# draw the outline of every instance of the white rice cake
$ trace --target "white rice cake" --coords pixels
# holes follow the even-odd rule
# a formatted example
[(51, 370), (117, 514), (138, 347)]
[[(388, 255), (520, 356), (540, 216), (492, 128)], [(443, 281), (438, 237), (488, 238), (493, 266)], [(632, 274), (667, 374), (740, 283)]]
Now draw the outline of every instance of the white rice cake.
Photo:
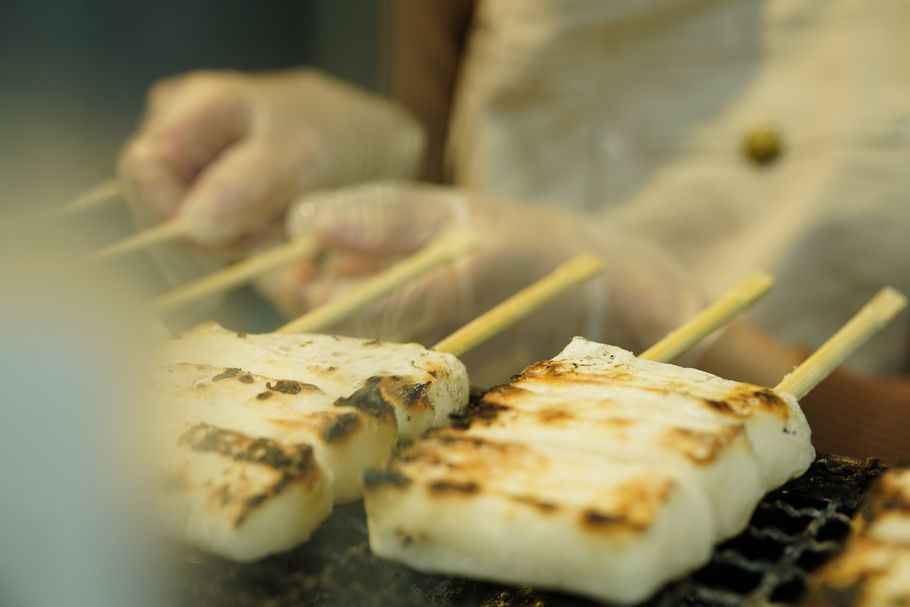
[[(805, 472), (815, 457), (809, 425), (795, 398), (790, 395), (750, 384), (726, 380), (699, 370), (638, 359), (631, 352), (612, 346), (600, 344), (577, 337), (553, 360), (530, 366), (511, 386), (541, 393), (553, 392), (570, 402), (581, 400), (608, 400), (637, 414), (658, 414), (671, 421), (682, 418), (720, 424), (742, 425), (753, 449), (767, 491)], [(644, 398), (647, 393), (657, 394), (662, 398)]]
[[(765, 491), (806, 470), (814, 457), (804, 416), (793, 399), (756, 386), (727, 381), (696, 370), (639, 360), (626, 351), (576, 338), (557, 358), (531, 366), (505, 386), (490, 391), (479, 406), (456, 418), (455, 429), (436, 432), (395, 456), (388, 471), (369, 474), (365, 490), (371, 546), (380, 555), (426, 570), (564, 590), (619, 604), (643, 600), (668, 581), (705, 563), (714, 544), (742, 528)], [(578, 513), (579, 504), (601, 504), (601, 496), (612, 491), (625, 496), (624, 506), (632, 512), (648, 512), (647, 523), (617, 542), (581, 531), (553, 513)], [(470, 463), (469, 491), (434, 493), (433, 486), (459, 485), (463, 464), (445, 451), (456, 444), (461, 459)], [(545, 470), (528, 509), (515, 505), (536, 481), (537, 470)], [(643, 488), (659, 479), (668, 489), (663, 502)], [(510, 456), (497, 458), (495, 445), (508, 444)], [(490, 506), (489, 491), (498, 496), (497, 507)], [(508, 536), (491, 530), (508, 529)]]
[[(753, 450), (741, 425), (716, 423), (652, 413), (641, 416), (648, 408), (644, 402), (640, 412), (617, 407), (609, 400), (575, 401), (569, 405), (557, 395), (527, 391), (507, 385), (488, 392), (480, 409), (458, 420), (468, 435), (519, 440), (532, 444), (543, 444), (591, 453), (611, 460), (652, 464), (677, 477), (685, 478), (705, 492), (712, 512), (718, 538), (733, 537), (745, 528), (756, 505), (765, 491)], [(655, 393), (644, 394), (646, 400), (665, 398)]]
[(163, 518), (174, 536), (217, 555), (239, 561), (249, 561), (288, 549), (306, 540), (331, 511), (332, 501), (331, 482), (317, 462), (311, 446), (304, 444), (288, 444), (200, 423), (188, 427), (179, 437), (177, 447), (167, 452), (161, 489)]
[(461, 431), (434, 430), (426, 437), (401, 450), (387, 470), (367, 472), (365, 494), (371, 549), (380, 556), (398, 560), (418, 570), (555, 589), (626, 603), (636, 602), (650, 595), (664, 583), (710, 557), (714, 524), (702, 492), (687, 483), (643, 465), (613, 461), (585, 453), (525, 443), (465, 436)]
[(161, 363), (189, 363), (239, 369), (265, 377), (299, 382), (316, 386), (323, 392), (329, 404), (342, 397), (363, 402), (384, 403), (393, 408), (397, 420), (399, 436), (405, 439), (415, 438), (431, 427), (447, 425), (450, 414), (459, 411), (467, 404), (469, 389), (467, 370), (454, 355), (429, 350), (417, 344), (402, 344), (318, 334), (245, 334), (227, 330), (211, 321), (178, 335), (162, 345), (159, 354)]
[(158, 396), (162, 405), (169, 407), (168, 416), (187, 424), (203, 423), (255, 437), (266, 438), (290, 445), (306, 444), (313, 448), (316, 459), (327, 476), (336, 502), (348, 502), (359, 498), (362, 491), (362, 479), (366, 468), (384, 465), (397, 442), (396, 422), (392, 408), (381, 403), (366, 403), (352, 399), (329, 400), (319, 387), (292, 380), (277, 380), (252, 374), (238, 368), (226, 368), (180, 363), (160, 367)]

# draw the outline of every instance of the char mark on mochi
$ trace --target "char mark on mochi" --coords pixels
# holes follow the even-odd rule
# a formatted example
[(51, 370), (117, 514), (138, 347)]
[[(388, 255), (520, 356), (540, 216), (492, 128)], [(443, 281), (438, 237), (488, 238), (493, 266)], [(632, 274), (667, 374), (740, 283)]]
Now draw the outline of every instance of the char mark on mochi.
[[(270, 499), (279, 495), (293, 483), (301, 484), (309, 491), (318, 482), (320, 473), (311, 446), (305, 444), (285, 445), (271, 439), (250, 437), (241, 433), (216, 427), (209, 424), (200, 423), (192, 426), (179, 437), (178, 444), (200, 453), (216, 453), (238, 463), (249, 463), (270, 468), (279, 473), (277, 480), (263, 491), (245, 498), (242, 505), (232, 517), (231, 526), (238, 528), (250, 514)], [(222, 507), (236, 498), (225, 485), (216, 491)]]
[(360, 424), (360, 416), (356, 413), (344, 413), (331, 421), (330, 425), (323, 430), (322, 435), (323, 439), (328, 443), (340, 443), (353, 434)]
[(212, 377), (212, 383), (216, 383), (228, 379), (234, 379), (242, 383), (251, 384), (255, 382), (254, 377), (249, 373), (245, 372), (238, 368), (230, 368)]
[(412, 378), (398, 375), (389, 376), (373, 376), (366, 380), (363, 386), (349, 396), (340, 398), (335, 401), (335, 406), (352, 406), (376, 417), (381, 417), (387, 414), (393, 414), (396, 408), (407, 410), (419, 409), (424, 410), (433, 410), (433, 405), (428, 396), (428, 383), (415, 382)]
[(429, 488), (432, 493), (449, 493), (470, 495), (479, 493), (481, 488), (479, 484), (473, 481), (443, 480), (438, 480), (431, 483)]
[(392, 469), (368, 469), (364, 476), (364, 485), (365, 491), (367, 491), (381, 487), (408, 487), (412, 482), (408, 477), (397, 471)]
[(323, 393), (323, 392), (318, 386), (293, 380), (277, 380), (273, 383), (269, 382), (265, 384), (269, 390), (285, 394), (298, 394), (305, 391)]
[(240, 368), (229, 368), (217, 375), (212, 378), (212, 382), (216, 382), (231, 378), (236, 376), (242, 372)]
[[(791, 410), (784, 399), (772, 390), (765, 387), (744, 383), (737, 384), (735, 388), (720, 395), (709, 386), (701, 389), (701, 382), (664, 381), (658, 386), (635, 374), (628, 365), (618, 363), (606, 366), (587, 365), (572, 361), (548, 360), (531, 365), (512, 381), (557, 387), (566, 384), (596, 386), (601, 385), (622, 386), (659, 394), (676, 394), (700, 400), (714, 412), (738, 418), (749, 418), (757, 412), (767, 412), (787, 420)], [(521, 398), (518, 394), (511, 393), (507, 390), (516, 386), (495, 388), (488, 397), (507, 402), (510, 397)]]
[(702, 431), (690, 428), (676, 427), (669, 429), (663, 436), (662, 443), (669, 449), (675, 450), (697, 464), (702, 465), (710, 464), (716, 461), (728, 447), (745, 435), (745, 429), (739, 425), (731, 425), (707, 431)]
[(586, 371), (586, 367), (592, 365), (585, 365), (577, 362), (550, 360), (545, 360), (532, 365), (519, 374), (512, 378), (513, 380), (526, 379), (532, 378), (543, 383), (548, 383), (552, 381), (559, 383), (610, 383), (631, 381), (634, 377), (625, 367), (618, 365), (606, 368), (598, 368), (597, 374)]
[(720, 413), (742, 418), (752, 417), (756, 412), (766, 412), (777, 416), (786, 419), (790, 416), (790, 409), (784, 399), (768, 388), (747, 384), (740, 384), (721, 399), (703, 398), (705, 404), (710, 408)]
[[(236, 604), (238, 595), (251, 604), (290, 607), (300, 604), (300, 596), (318, 596), (325, 605), (383, 605), (457, 607), (476, 605), (515, 607), (542, 605), (550, 607), (594, 607), (601, 604), (567, 594), (446, 575), (424, 573), (376, 555), (369, 547), (362, 501), (335, 508), (335, 513), (311, 541), (287, 553), (241, 566), (223, 559), (212, 559), (194, 548), (181, 549), (175, 587), (179, 605), (218, 606)], [(807, 473), (764, 497), (750, 528), (717, 549), (711, 562), (701, 570), (669, 584), (646, 604), (652, 606), (717, 607), (721, 605), (805, 605), (805, 580), (844, 546), (847, 516), (856, 511), (870, 483), (884, 471), (880, 463), (822, 456)], [(397, 541), (410, 549), (429, 541), (406, 523), (396, 530)], [(412, 482), (401, 474), (375, 470), (367, 475), (367, 486), (391, 477), (388, 492), (396, 482), (406, 485)], [(808, 605), (848, 605), (845, 587), (836, 598)], [(828, 533), (834, 527), (845, 530), (842, 535)], [(552, 509), (553, 517), (564, 511)], [(789, 532), (778, 532), (782, 524)], [(544, 504), (540, 514), (548, 513)]]
[(560, 508), (557, 503), (545, 500), (529, 495), (516, 495), (511, 498), (515, 501), (533, 507), (545, 514), (556, 512)]
[(268, 438), (254, 438), (238, 432), (221, 428), (204, 423), (198, 423), (186, 430), (178, 439), (178, 444), (194, 451), (216, 453), (238, 462), (247, 462), (266, 466), (294, 478), (304, 479), (314, 475), (316, 469), (311, 446), (306, 444), (292, 445), (285, 445)]
[(472, 397), (467, 406), (462, 411), (449, 414), (451, 428), (462, 430), (467, 430), (475, 423), (483, 424), (495, 421), (500, 415), (509, 410), (508, 406), (498, 403), (493, 395), (508, 393), (512, 391), (527, 392), (504, 384), (478, 397)]

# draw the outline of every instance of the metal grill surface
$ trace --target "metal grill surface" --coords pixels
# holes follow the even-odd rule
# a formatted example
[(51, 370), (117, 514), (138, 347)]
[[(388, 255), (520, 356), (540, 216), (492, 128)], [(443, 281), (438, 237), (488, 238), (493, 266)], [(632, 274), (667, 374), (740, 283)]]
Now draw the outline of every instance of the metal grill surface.
[[(180, 551), (174, 593), (177, 604), (197, 606), (369, 606), (500, 607), (589, 606), (595, 603), (566, 595), (417, 573), (405, 567), (373, 556), (367, 544), (367, 532), (362, 503), (338, 507), (310, 542), (291, 552), (251, 564), (237, 564), (189, 551)], [(667, 586), (646, 604), (650, 607), (708, 607), (788, 605), (798, 601), (804, 590), (806, 575), (839, 551), (849, 530), (850, 519), (860, 504), (870, 483), (885, 470), (876, 459), (862, 461), (827, 456), (818, 458), (806, 474), (764, 497), (745, 532), (717, 547), (708, 565), (690, 576)]]

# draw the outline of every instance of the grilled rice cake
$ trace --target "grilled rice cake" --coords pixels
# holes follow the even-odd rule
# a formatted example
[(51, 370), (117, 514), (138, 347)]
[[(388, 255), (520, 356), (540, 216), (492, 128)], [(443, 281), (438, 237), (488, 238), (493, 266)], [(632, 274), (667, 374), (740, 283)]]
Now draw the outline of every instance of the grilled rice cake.
[[(805, 472), (815, 457), (809, 425), (795, 398), (790, 395), (750, 384), (726, 380), (699, 370), (639, 359), (626, 350), (577, 337), (554, 359), (528, 368), (511, 386), (537, 392), (556, 392), (568, 402), (583, 400), (609, 400), (639, 415), (645, 415), (644, 410), (673, 419), (684, 418), (720, 424), (734, 424), (742, 427), (752, 446), (766, 489), (772, 489)], [(663, 398), (647, 398), (647, 394), (657, 394)]]
[(725, 380), (697, 370), (640, 360), (625, 350), (577, 338), (556, 358), (531, 366), (509, 384), (491, 390), (484, 396), (483, 405), (459, 421), (471, 434), (491, 436), (506, 435), (520, 428), (536, 441), (588, 450), (614, 459), (647, 462), (689, 477), (707, 493), (716, 516), (718, 539), (728, 538), (743, 530), (762, 494), (804, 471), (814, 458), (808, 424), (794, 399), (757, 386)]
[(185, 425), (202, 423), (254, 437), (270, 439), (286, 445), (310, 444), (319, 465), (327, 472), (335, 502), (347, 502), (359, 498), (362, 490), (362, 476), (367, 467), (384, 465), (397, 442), (396, 421), (392, 407), (381, 401), (365, 401), (352, 398), (330, 400), (318, 386), (291, 380), (278, 380), (253, 374), (237, 368), (227, 369), (205, 365), (180, 363), (160, 367), (158, 373), (160, 402), (168, 407), (167, 415)]
[(450, 414), (459, 411), (467, 404), (469, 387), (467, 372), (462, 363), (450, 354), (432, 351), (417, 344), (402, 344), (318, 334), (247, 334), (230, 331), (213, 322), (203, 324), (176, 336), (161, 346), (160, 362), (205, 364), (217, 367), (238, 368), (257, 375), (317, 386), (331, 403), (342, 397), (363, 402), (385, 403), (394, 409), (400, 437), (407, 439), (418, 436), (430, 427), (446, 425)]
[(707, 422), (650, 410), (647, 401), (656, 401), (666, 397), (653, 393), (644, 394), (640, 409), (636, 412), (616, 406), (612, 400), (576, 401), (569, 406), (557, 395), (529, 391), (504, 385), (487, 393), (481, 406), (471, 408), (455, 422), (470, 436), (501, 438), (520, 437), (531, 444), (543, 444), (591, 453), (611, 460), (652, 464), (677, 477), (682, 477), (698, 486), (706, 495), (719, 538), (733, 537), (745, 528), (756, 505), (765, 491), (752, 446), (741, 425)]
[(175, 538), (223, 557), (246, 562), (291, 548), (307, 539), (331, 511), (333, 501), (346, 501), (360, 496), (364, 468), (386, 460), (397, 441), (396, 420), (389, 405), (369, 406), (327, 401), (317, 387), (290, 380), (274, 380), (240, 370), (189, 364), (160, 366), (155, 377), (156, 406), (150, 425), (156, 464), (164, 471), (160, 494), (165, 525)]
[(844, 607), (875, 606), (887, 607), (910, 606), (910, 468), (898, 468), (886, 472), (875, 484), (864, 507), (854, 521), (854, 531), (843, 552), (819, 571), (812, 579), (805, 604), (814, 607)]
[(288, 549), (306, 540), (331, 511), (332, 503), (331, 479), (318, 464), (310, 445), (285, 443), (200, 423), (188, 426), (177, 440), (176, 448), (168, 450), (164, 460), (161, 493), (163, 502), (161, 512), (172, 534), (190, 544), (224, 557), (240, 561), (248, 561)]
[(582, 452), (508, 440), (465, 436), (463, 432), (448, 429), (431, 431), (428, 437), (402, 449), (387, 470), (367, 472), (365, 494), (371, 549), (378, 555), (404, 562), (415, 569), (568, 591), (600, 599), (629, 603), (645, 599), (663, 584), (709, 558), (713, 536), (713, 522), (704, 496), (696, 487), (648, 466), (613, 461)]
[[(742, 529), (764, 492), (803, 472), (814, 458), (806, 421), (794, 400), (763, 388), (728, 381), (694, 370), (639, 360), (626, 351), (576, 338), (557, 358), (531, 366), (509, 384), (487, 392), (481, 404), (454, 418), (454, 429), (433, 433), (429, 448), (422, 440), (395, 456), (387, 474), (370, 474), (365, 490), (371, 545), (379, 555), (400, 560), (417, 568), (566, 590), (617, 603), (644, 599), (669, 580), (706, 562), (712, 545)], [(612, 470), (635, 470), (637, 481), (644, 484), (659, 478), (683, 498), (664, 503), (651, 499), (646, 491), (622, 492), (641, 497), (641, 507), (653, 513), (652, 522), (624, 535), (621, 543), (602, 542), (567, 528), (568, 522), (551, 513), (577, 512), (576, 503), (564, 504), (563, 493), (569, 491), (594, 508), (601, 492), (624, 487)], [(483, 468), (470, 487), (491, 487), (482, 474), (497, 475), (492, 490), (506, 493), (509, 506), (488, 509), (485, 491), (438, 494), (431, 489), (441, 473), (453, 467), (445, 450), (447, 443), (465, 452), (490, 450), (489, 445), (511, 444), (513, 449), (547, 453), (549, 476), (530, 504), (548, 503), (552, 508), (517, 508), (536, 464), (517, 469), (506, 465)], [(490, 528), (514, 529), (513, 539), (496, 536), (504, 545), (495, 551), (489, 544)], [(596, 564), (596, 569), (583, 569), (570, 555), (573, 545)], [(459, 515), (457, 531), (440, 522), (457, 512), (486, 515), (476, 518)], [(656, 564), (652, 566), (634, 561), (643, 549)], [(532, 527), (537, 547), (514, 537), (526, 535)], [(648, 552), (654, 548), (675, 553), (673, 558)], [(624, 569), (631, 560), (636, 562), (637, 575)], [(524, 530), (512, 523), (519, 510)], [(675, 522), (657, 525), (664, 515)], [(491, 455), (477, 455), (480, 462), (491, 460)], [(413, 537), (431, 539), (417, 544)], [(785, 453), (764, 453), (771, 448)]]

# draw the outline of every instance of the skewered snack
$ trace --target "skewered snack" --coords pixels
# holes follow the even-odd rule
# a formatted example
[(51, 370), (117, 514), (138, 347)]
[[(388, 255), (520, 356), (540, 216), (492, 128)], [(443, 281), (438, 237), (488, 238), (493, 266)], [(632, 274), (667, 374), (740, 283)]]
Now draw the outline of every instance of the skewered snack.
[(217, 427), (204, 422), (186, 427), (180, 434), (174, 449), (160, 460), (162, 473), (161, 490), (164, 525), (173, 535), (209, 552), (238, 561), (248, 561), (288, 549), (307, 539), (332, 510), (331, 478), (314, 457), (312, 447), (306, 444), (288, 444)]
[(427, 350), (415, 344), (396, 344), (326, 335), (241, 334), (209, 322), (166, 342), (161, 349), (157, 394), (162, 404), (160, 417), (171, 422), (164, 435), (173, 448), (164, 456), (170, 529), (189, 543), (233, 560), (253, 560), (303, 542), (328, 515), (333, 502), (346, 502), (360, 497), (365, 468), (385, 464), (400, 434), (410, 437), (444, 421), (467, 403), (468, 383), (465, 367), (453, 355)]
[(466, 406), (468, 395), (468, 376), (463, 364), (451, 354), (429, 350), (417, 344), (404, 344), (320, 334), (249, 334), (230, 331), (211, 321), (183, 333), (163, 345), (160, 354), (162, 363), (189, 363), (239, 369), (277, 381), (285, 380), (315, 386), (324, 393), (325, 402), (333, 403), (342, 398), (370, 406), (391, 408), (397, 420), (401, 438), (414, 438), (431, 427), (448, 424), (448, 415)]
[[(463, 365), (450, 353), (425, 349), (417, 344), (398, 344), (325, 335), (245, 334), (226, 330), (210, 322), (175, 337), (160, 348), (157, 396), (165, 404), (156, 411), (164, 427), (157, 444), (168, 445), (168, 505), (174, 534), (208, 551), (237, 560), (251, 560), (303, 542), (328, 514), (332, 504), (359, 498), (365, 467), (384, 465), (400, 435), (408, 439), (445, 422), (468, 402), (468, 379)], [(519, 303), (528, 311), (599, 272), (603, 262), (590, 256), (579, 256), (488, 313)], [(490, 336), (508, 323), (490, 325), (483, 335)], [(472, 343), (484, 340), (480, 334)]]
[(276, 550), (287, 549), (305, 540), (330, 512), (332, 503), (359, 498), (363, 471), (367, 466), (386, 461), (398, 438), (394, 414), (388, 406), (365, 407), (352, 398), (333, 401), (316, 385), (289, 380), (276, 380), (236, 369), (184, 363), (162, 366), (158, 374), (158, 416), (165, 428), (165, 445), (178, 436), (173, 449), (164, 453), (166, 511), (171, 532), (195, 545), (236, 560), (250, 560)]
[[(734, 536), (746, 525), (756, 502), (766, 490), (803, 471), (812, 460), (808, 426), (795, 403), (761, 388), (718, 378), (702, 372), (638, 359), (627, 351), (577, 338), (554, 359), (534, 365), (507, 385), (496, 388), (484, 395), (484, 405), (492, 409), (464, 422), (469, 434), (504, 439), (520, 431), (538, 443), (550, 443), (569, 448), (579, 448), (614, 460), (655, 464), (696, 485), (706, 494), (720, 538)], [(763, 461), (756, 446), (765, 443), (767, 452), (779, 455), (774, 461)]]
[[(667, 581), (704, 563), (712, 545), (742, 528), (762, 493), (805, 471), (814, 457), (808, 425), (796, 401), (906, 306), (906, 298), (886, 287), (774, 390), (725, 380), (699, 371), (637, 359), (629, 352), (577, 338), (555, 359), (531, 366), (505, 386), (490, 391), (477, 408), (456, 421), (455, 428), (431, 431), (426, 438), (400, 450), (387, 468), (366, 473), (365, 499), (371, 547), (378, 555), (398, 560), (417, 569), (574, 592), (602, 600), (627, 604), (645, 599)], [(723, 484), (727, 475), (737, 472), (722, 460), (739, 451), (743, 475)], [(742, 482), (760, 483), (756, 497), (742, 497)], [(727, 469), (712, 474), (709, 465)]]
[(646, 598), (665, 582), (705, 562), (714, 543), (743, 529), (763, 492), (804, 471), (814, 458), (808, 426), (794, 399), (763, 388), (721, 379), (699, 371), (638, 359), (627, 351), (577, 338), (556, 358), (531, 366), (511, 382), (488, 393), (477, 408), (456, 421), (455, 428), (430, 432), (427, 439), (400, 450), (387, 470), (368, 473), (365, 490), (371, 546), (376, 553), (421, 569), (567, 590), (604, 600), (629, 603)]
[(184, 426), (206, 425), (231, 432), (278, 441), (288, 445), (309, 445), (321, 469), (327, 472), (335, 502), (347, 502), (359, 498), (362, 487), (362, 475), (367, 466), (387, 459), (398, 438), (393, 410), (381, 403), (364, 403), (355, 398), (326, 399), (326, 393), (315, 385), (292, 380), (276, 380), (233, 368), (228, 369), (194, 364), (176, 364), (162, 367), (158, 371), (164, 381), (157, 395), (167, 408), (164, 415), (181, 421)]
[(813, 580), (805, 604), (810, 607), (858, 607), (862, 605), (887, 607), (910, 606), (910, 468), (904, 467), (889, 470), (877, 481), (869, 495), (868, 502), (855, 519), (853, 533), (842, 553), (820, 570)]

